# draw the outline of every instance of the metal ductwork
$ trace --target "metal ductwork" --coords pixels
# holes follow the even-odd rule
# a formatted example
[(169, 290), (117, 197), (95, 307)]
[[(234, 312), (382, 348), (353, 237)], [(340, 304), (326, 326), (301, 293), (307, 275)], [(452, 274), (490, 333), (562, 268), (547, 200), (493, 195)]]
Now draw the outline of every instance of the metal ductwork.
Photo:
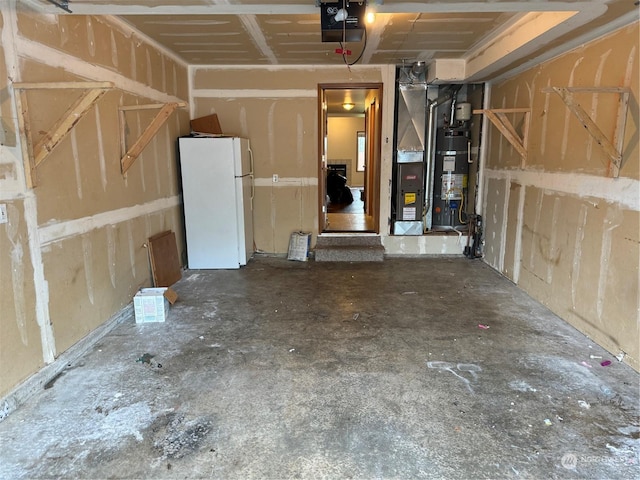
[(396, 140), (395, 144), (396, 174), (394, 203), (396, 212), (396, 220), (394, 224), (394, 234), (422, 234), (422, 219), (424, 199), (425, 152), (425, 127), (426, 119), (425, 115), (427, 103), (426, 65), (422, 62), (417, 62), (408, 67), (402, 67), (398, 73), (398, 84), (396, 110)]

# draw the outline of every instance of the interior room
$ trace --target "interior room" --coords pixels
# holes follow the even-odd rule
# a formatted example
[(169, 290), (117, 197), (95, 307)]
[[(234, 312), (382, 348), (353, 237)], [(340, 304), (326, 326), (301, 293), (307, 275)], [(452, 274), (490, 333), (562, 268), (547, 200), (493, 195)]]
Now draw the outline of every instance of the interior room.
[(366, 124), (367, 100), (380, 94), (380, 87), (370, 88), (365, 86), (358, 88), (339, 88), (335, 87), (323, 88), (324, 102), (326, 102), (327, 141), (326, 156), (326, 188), (329, 199), (327, 203), (327, 223), (324, 227), (323, 232), (375, 232), (373, 217), (377, 215), (365, 201), (367, 183), (365, 179), (368, 157), (366, 153), (367, 140)]
[[(635, 0), (485, 1), (339, 1), (167, 0), (4, 0), (0, 6), (0, 275), (0, 432), (5, 456), (0, 476), (11, 478), (76, 477), (353, 478), (606, 477), (639, 475), (640, 284), (639, 11)], [(138, 322), (134, 297), (149, 287), (163, 288), (158, 304), (169, 313), (165, 321)], [(157, 277), (160, 260), (174, 268), (171, 280)], [(153, 252), (159, 239), (170, 241), (169, 254)], [(245, 399), (254, 397), (263, 408), (249, 406)], [(203, 161), (204, 170), (191, 167), (196, 157)]]

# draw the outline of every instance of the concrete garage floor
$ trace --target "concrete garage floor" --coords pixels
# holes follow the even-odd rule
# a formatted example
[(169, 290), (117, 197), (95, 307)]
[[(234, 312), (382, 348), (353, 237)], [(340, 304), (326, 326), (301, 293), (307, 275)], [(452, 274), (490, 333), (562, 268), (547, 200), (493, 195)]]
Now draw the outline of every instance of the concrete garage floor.
[[(481, 262), (462, 259), (388, 259), (383, 263), (342, 264), (289, 262), (281, 258), (259, 257), (238, 271), (187, 271), (175, 288), (180, 297), (165, 324), (136, 325), (132, 318), (118, 326), (86, 355), (29, 402), (0, 423), (1, 478), (333, 478), (337, 479), (414, 478), (639, 478), (639, 376)], [(613, 360), (604, 368), (590, 354)]]

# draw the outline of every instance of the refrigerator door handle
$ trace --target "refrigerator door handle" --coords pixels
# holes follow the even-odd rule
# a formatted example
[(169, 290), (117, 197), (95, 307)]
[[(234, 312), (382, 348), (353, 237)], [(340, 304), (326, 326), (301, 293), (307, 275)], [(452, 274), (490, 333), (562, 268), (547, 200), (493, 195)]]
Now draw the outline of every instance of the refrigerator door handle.
[(249, 143), (248, 148), (248, 149), (250, 160), (250, 172), (248, 173), (253, 174), (254, 172), (254, 161), (253, 152)]
[(255, 187), (254, 176), (255, 175), (251, 174), (249, 176), (251, 180), (251, 198), (252, 202), (255, 196)]

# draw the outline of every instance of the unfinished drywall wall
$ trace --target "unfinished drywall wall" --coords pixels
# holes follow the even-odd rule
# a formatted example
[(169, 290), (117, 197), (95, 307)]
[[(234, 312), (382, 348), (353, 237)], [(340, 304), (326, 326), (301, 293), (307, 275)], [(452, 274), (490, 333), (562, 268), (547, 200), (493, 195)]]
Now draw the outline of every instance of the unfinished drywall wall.
[[(3, 3), (0, 61), (0, 112), (2, 116), (2, 144), (0, 148), (0, 204), (7, 205), (8, 222), (0, 225), (0, 273), (4, 294), (0, 301), (0, 399), (10, 393), (12, 389), (106, 322), (129, 304), (138, 288), (152, 284), (146, 244), (148, 237), (165, 230), (176, 231), (179, 251), (185, 250), (174, 139), (188, 132), (188, 109), (175, 111), (124, 176), (121, 172), (121, 129), (128, 148), (144, 130), (158, 110), (128, 111), (124, 127), (119, 122), (119, 106), (186, 101), (188, 89), (187, 67), (112, 17), (40, 15), (15, 8), (15, 1)], [(33, 178), (36, 188), (28, 189), (22, 152), (28, 136), (20, 134), (13, 82), (71, 82), (112, 82), (114, 87), (98, 100), (36, 168)], [(37, 144), (81, 94), (83, 90), (57, 89), (26, 90), (25, 117), (32, 130), (32, 144)], [(6, 402), (0, 406), (0, 418), (8, 407)]]
[[(318, 84), (337, 83), (379, 83), (389, 78), (386, 66), (356, 67), (337, 66), (324, 68), (308, 67), (191, 67), (193, 118), (214, 113), (218, 115), (223, 132), (249, 138), (254, 156), (255, 181), (254, 218), (255, 245), (258, 251), (283, 254), (287, 251), (290, 234), (295, 231), (313, 232), (315, 241), (318, 228), (318, 180), (319, 164), (318, 141)], [(383, 124), (393, 120), (393, 111), (391, 107)], [(391, 150), (383, 152), (385, 161), (391, 162)], [(278, 183), (273, 181), (273, 174), (278, 174)]]
[[(23, 220), (25, 216), (25, 208), (24, 201), (19, 199), (9, 199), (2, 196), (0, 202), (7, 210), (7, 224), (0, 224), (0, 282), (2, 286), (2, 294), (0, 298), (0, 365), (2, 366), (1, 387), (4, 393), (44, 364), (39, 330), (33, 303), (34, 295), (33, 270), (29, 254), (29, 243), (27, 225)], [(0, 417), (2, 409), (0, 405)]]
[[(636, 23), (493, 86), (491, 90), (491, 108), (530, 107), (532, 120), (527, 141), (527, 156), (524, 160), (497, 130), (491, 126), (486, 169), (484, 206), (486, 237), (486, 261), (566, 320), (602, 345), (614, 355), (621, 355), (636, 370), (640, 369), (639, 332), (640, 192), (638, 50), (639, 29)], [(625, 112), (626, 126), (624, 130), (623, 162), (619, 178), (610, 178), (610, 161), (605, 152), (555, 93), (546, 91), (550, 87), (627, 87), (631, 92), (629, 107)], [(591, 117), (609, 140), (614, 140), (620, 102), (618, 93), (592, 92), (575, 93), (575, 99)], [(519, 133), (523, 132), (522, 116), (511, 115), (511, 120)]]
[(327, 130), (328, 134), (327, 151), (327, 164), (342, 163), (347, 164), (347, 181), (349, 186), (358, 187), (364, 186), (364, 171), (357, 171), (357, 136), (358, 132), (364, 132), (365, 126), (365, 120), (364, 116), (330, 116), (327, 120)]
[[(16, 149), (17, 136), (13, 101), (9, 88), (9, 80), (13, 67), (11, 47), (6, 40), (11, 37), (4, 13), (1, 18), (2, 32), (0, 44), (0, 113), (2, 129), (0, 131), (0, 205), (7, 211), (6, 223), (0, 223), (0, 284), (2, 288), (0, 299), (0, 396), (44, 364), (39, 328), (33, 301), (35, 295), (34, 274), (30, 252), (30, 237), (33, 233), (25, 220), (27, 214), (26, 210), (31, 208), (34, 202), (19, 195), (23, 184), (20, 169), (21, 160), (15, 156), (20, 154)], [(6, 412), (4, 405), (0, 405), (0, 419)]]

